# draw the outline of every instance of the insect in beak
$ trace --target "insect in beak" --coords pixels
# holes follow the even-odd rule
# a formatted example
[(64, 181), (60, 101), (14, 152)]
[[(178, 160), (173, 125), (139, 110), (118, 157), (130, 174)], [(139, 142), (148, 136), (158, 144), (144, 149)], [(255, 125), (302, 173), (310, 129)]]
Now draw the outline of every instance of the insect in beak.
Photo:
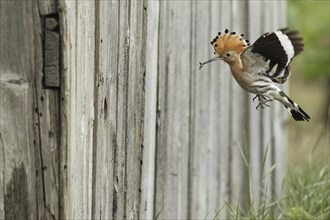
[(215, 57), (209, 60), (202, 63), (201, 62), (199, 63), (200, 65), (199, 69), (201, 70), (204, 65), (211, 62), (218, 60), (221, 60), (223, 58), (219, 56), (218, 56), (216, 57)]

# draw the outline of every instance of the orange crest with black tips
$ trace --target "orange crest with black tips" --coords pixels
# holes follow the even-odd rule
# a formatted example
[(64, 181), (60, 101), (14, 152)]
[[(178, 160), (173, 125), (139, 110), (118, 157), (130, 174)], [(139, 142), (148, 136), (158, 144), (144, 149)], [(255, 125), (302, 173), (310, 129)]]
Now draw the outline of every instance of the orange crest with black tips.
[(216, 55), (220, 55), (225, 52), (230, 51), (236, 51), (237, 53), (241, 53), (250, 45), (248, 40), (242, 38), (244, 34), (238, 35), (234, 32), (230, 32), (226, 28), (225, 33), (221, 34), (220, 31), (217, 36), (212, 40), (211, 44), (214, 48)]

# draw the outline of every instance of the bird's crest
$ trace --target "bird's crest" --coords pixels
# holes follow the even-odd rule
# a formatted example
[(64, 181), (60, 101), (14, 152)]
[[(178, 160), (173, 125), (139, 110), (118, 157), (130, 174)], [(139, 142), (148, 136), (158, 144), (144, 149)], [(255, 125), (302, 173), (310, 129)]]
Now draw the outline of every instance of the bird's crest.
[(250, 45), (248, 40), (247, 40), (243, 38), (244, 34), (238, 35), (234, 32), (229, 32), (227, 28), (224, 33), (219, 32), (217, 36), (211, 41), (211, 45), (214, 47), (215, 53), (215, 54), (220, 55), (224, 52), (229, 51), (235, 51), (239, 53), (241, 53)]

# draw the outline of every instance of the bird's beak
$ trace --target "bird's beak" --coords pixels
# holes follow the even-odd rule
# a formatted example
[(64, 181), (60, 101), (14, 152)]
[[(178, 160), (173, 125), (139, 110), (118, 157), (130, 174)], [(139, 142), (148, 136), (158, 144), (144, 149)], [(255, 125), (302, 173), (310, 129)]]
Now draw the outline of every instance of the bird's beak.
[(202, 63), (201, 62), (199, 63), (200, 65), (199, 69), (201, 70), (201, 68), (206, 64), (217, 60), (221, 60), (223, 59), (219, 56), (215, 57)]

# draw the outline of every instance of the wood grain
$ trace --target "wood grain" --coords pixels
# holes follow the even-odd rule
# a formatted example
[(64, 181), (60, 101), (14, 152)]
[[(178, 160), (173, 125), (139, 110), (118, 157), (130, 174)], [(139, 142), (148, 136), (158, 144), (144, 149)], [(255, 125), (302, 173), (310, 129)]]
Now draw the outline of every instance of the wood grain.
[[(223, 32), (226, 28), (243, 33), (252, 42), (263, 32), (283, 27), (285, 4), (281, 1), (264, 2), (260, 1), (116, 1), (0, 1), (0, 218), (67, 219), (151, 219), (157, 216), (161, 219), (194, 219), (213, 218), (228, 202), (246, 209), (250, 200), (257, 204), (265, 199), (269, 201), (273, 195), (282, 196), (281, 185), (285, 172), (286, 137), (285, 110), (275, 103), (271, 109), (256, 110), (251, 96), (238, 87), (225, 62), (215, 62), (199, 70), (198, 62), (207, 60), (214, 55), (209, 41), (219, 32)], [(218, 217), (226, 219), (226, 212), (222, 211)], [(58, 16), (58, 27), (53, 30), (53, 25)], [(45, 60), (50, 68), (45, 68)]]

